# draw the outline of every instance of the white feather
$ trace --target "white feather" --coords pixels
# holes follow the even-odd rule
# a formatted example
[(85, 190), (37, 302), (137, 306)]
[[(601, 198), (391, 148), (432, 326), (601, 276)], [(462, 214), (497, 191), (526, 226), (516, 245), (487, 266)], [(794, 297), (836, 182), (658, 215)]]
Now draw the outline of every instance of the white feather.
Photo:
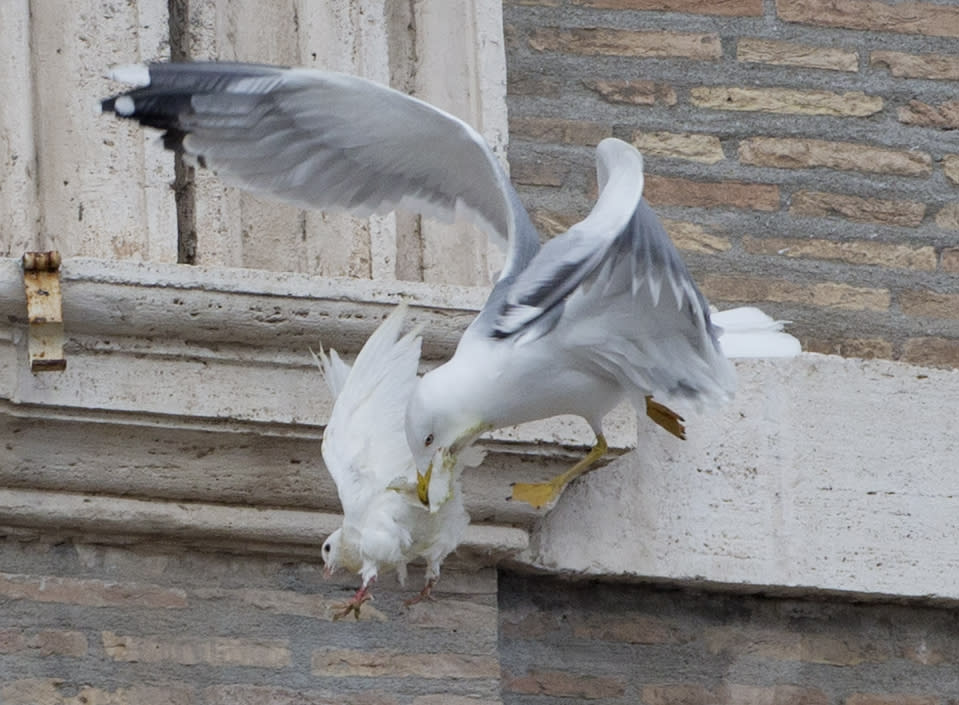
[(324, 435), (322, 451), (327, 468), (336, 483), (344, 514), (343, 526), (327, 541), (336, 543), (334, 555), (327, 565), (332, 569), (342, 567), (359, 573), (365, 587), (383, 570), (394, 569), (403, 583), (407, 563), (421, 557), (427, 561), (427, 581), (438, 577), (442, 560), (457, 547), (470, 520), (463, 503), (460, 474), (464, 464), (475, 464), (483, 458), (467, 453), (456, 466), (436, 474), (437, 483), (443, 482), (442, 502), (429, 509), (423, 506), (416, 495), (416, 471), (404, 432), (405, 409), (415, 383), (420, 347), (418, 330), (400, 336), (407, 306), (401, 303), (367, 341), (351, 369), (335, 352), (313, 354), (336, 401)]
[(719, 340), (722, 351), (728, 358), (752, 358), (791, 357), (801, 353), (801, 346), (798, 339), (782, 330), (787, 322), (775, 320), (756, 307), (740, 307), (712, 314), (712, 321), (724, 330)]

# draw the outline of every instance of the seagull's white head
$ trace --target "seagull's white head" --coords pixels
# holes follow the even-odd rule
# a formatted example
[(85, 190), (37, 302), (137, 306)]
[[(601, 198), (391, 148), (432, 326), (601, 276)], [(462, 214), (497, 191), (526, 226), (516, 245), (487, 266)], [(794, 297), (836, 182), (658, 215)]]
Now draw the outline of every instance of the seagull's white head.
[(444, 462), (451, 456), (455, 456), (481, 433), (492, 427), (482, 423), (468, 401), (469, 388), (456, 377), (455, 359), (425, 374), (415, 387), (408, 404), (405, 419), (406, 436), (416, 467), (420, 473), (426, 473), (432, 462)]
[(430, 385), (427, 374), (416, 386), (408, 404), (405, 420), (406, 437), (417, 469), (423, 474), (427, 471), (436, 453), (446, 451), (455, 439), (450, 426), (438, 412), (429, 391)]

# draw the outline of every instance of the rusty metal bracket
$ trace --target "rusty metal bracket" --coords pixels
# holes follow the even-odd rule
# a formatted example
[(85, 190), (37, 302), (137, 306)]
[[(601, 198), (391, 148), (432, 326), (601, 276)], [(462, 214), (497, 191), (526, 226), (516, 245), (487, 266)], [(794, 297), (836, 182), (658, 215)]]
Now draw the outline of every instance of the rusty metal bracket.
[(59, 270), (61, 262), (60, 252), (55, 251), (43, 252), (28, 252), (23, 255), (22, 262), (29, 328), (28, 351), (32, 372), (51, 371), (62, 371), (67, 367), (63, 351), (64, 334), (62, 310), (62, 299)]

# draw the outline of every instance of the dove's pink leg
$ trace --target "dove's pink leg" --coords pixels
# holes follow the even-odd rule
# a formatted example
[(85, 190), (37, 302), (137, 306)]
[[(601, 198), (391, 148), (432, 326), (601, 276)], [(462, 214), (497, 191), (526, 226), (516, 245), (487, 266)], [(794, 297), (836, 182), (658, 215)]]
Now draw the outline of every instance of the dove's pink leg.
[(347, 603), (335, 605), (338, 610), (343, 610), (336, 613), (333, 617), (334, 621), (346, 617), (352, 612), (356, 619), (359, 619), (361, 606), (366, 602), (372, 599), (371, 590), (375, 577), (366, 584), (361, 587)]
[(432, 601), (436, 599), (432, 597), (431, 592), (437, 581), (435, 577), (427, 580), (426, 584), (418, 595), (405, 601), (404, 605), (408, 607), (423, 601)]

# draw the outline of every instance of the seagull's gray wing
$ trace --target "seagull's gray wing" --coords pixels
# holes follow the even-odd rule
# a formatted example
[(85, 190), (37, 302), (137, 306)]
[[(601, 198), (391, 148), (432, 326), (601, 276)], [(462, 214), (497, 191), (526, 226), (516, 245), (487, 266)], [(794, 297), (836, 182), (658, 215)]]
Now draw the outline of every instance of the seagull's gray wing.
[(499, 314), (489, 336), (531, 341), (555, 329), (556, 346), (580, 357), (643, 394), (663, 392), (696, 398), (729, 396), (735, 386), (732, 368), (719, 349), (718, 330), (711, 322), (708, 304), (652, 209), (642, 200), (643, 164), (641, 155), (631, 146), (619, 140), (605, 139), (597, 149), (597, 169), (601, 193), (588, 218), (547, 243), (519, 276), (499, 304)]
[(325, 209), (338, 208), (363, 216), (401, 208), (450, 222), (461, 216), (477, 224), (508, 249), (504, 276), (519, 271), (539, 247), (535, 232), (506, 175), (483, 138), (465, 122), (418, 99), (361, 78), (326, 71), (216, 62), (120, 67), (111, 74), (115, 79), (142, 86), (102, 102), (103, 109), (163, 130), (165, 147), (180, 151), (216, 173), (227, 183), (304, 207)]

